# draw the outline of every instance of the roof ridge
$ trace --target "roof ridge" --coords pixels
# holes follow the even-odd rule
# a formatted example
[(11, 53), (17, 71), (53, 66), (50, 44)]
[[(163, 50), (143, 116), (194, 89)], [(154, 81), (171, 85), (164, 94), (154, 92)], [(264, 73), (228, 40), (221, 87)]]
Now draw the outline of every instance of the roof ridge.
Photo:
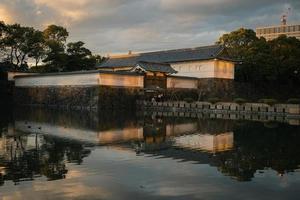
[(170, 52), (183, 51), (196, 50), (208, 48), (218, 47), (222, 47), (223, 45), (218, 44), (214, 44), (214, 45), (201, 46), (197, 47), (187, 48), (174, 49), (166, 50), (153, 51), (140, 53), (140, 55), (142, 55), (156, 53)]
[(155, 64), (166, 65), (170, 65), (168, 63), (156, 62), (142, 61), (138, 61), (138, 63), (142, 63), (151, 64)]

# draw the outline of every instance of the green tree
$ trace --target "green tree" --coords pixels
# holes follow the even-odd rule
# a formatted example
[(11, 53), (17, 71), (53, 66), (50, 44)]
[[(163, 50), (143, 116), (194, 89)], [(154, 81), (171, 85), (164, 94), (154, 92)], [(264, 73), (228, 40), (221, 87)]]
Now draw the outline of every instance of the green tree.
[(4, 42), (4, 34), (6, 26), (4, 22), (0, 21), (0, 55), (1, 57), (0, 58), (2, 62), (4, 51), (4, 47), (5, 49)]
[(28, 59), (33, 52), (36, 51), (37, 44), (41, 43), (43, 41), (43, 37), (40, 32), (31, 27), (24, 27), (18, 24), (6, 25), (3, 22), (1, 25), (1, 43), (2, 61), (8, 61), (10, 64), (15, 66), (14, 68), (18, 70), (28, 70), (27, 61)]
[(225, 46), (227, 49), (230, 56), (235, 59), (243, 59), (248, 55), (249, 47), (250, 49), (257, 40), (258, 42), (258, 37), (257, 39), (256, 34), (253, 30), (249, 29), (240, 28), (240, 29), (234, 31), (228, 34), (225, 34), (219, 38), (219, 41), (217, 41), (217, 44), (221, 44)]
[(88, 49), (84, 47), (84, 42), (80, 41), (77, 42), (72, 43), (68, 43), (67, 48), (68, 62), (66, 68), (63, 70), (66, 71), (87, 70), (95, 68), (96, 60), (92, 55), (91, 51)]
[(286, 83), (290, 85), (300, 84), (300, 40), (299, 40), (294, 37), (287, 37), (283, 35), (269, 42), (272, 52), (271, 50), (272, 57), (274, 60), (274, 71), (276, 72), (277, 76), (277, 81), (282, 84)]
[(35, 60), (35, 67), (37, 67), (37, 66), (40, 62), (45, 56), (46, 52), (46, 47), (45, 40), (43, 34), (43, 32), (36, 30), (32, 35), (32, 39), (31, 50), (29, 54), (29, 57)]
[(66, 29), (60, 26), (54, 25), (49, 25), (43, 32), (44, 37), (46, 46), (45, 60), (44, 58), (43, 61), (49, 68), (50, 73), (51, 72), (58, 71), (62, 71), (65, 67), (67, 63), (67, 56), (65, 52), (65, 46), (66, 40), (69, 34), (68, 33)]
[(60, 43), (63, 44), (65, 43), (67, 38), (69, 35), (68, 31), (63, 27), (55, 25), (49, 25), (43, 32), (45, 39), (45, 40), (49, 41), (55, 41)]

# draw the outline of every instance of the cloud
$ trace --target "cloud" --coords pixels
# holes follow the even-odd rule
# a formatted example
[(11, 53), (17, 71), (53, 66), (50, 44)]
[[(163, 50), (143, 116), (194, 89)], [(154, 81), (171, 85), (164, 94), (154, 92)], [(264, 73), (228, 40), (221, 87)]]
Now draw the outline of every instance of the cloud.
[(254, 28), (257, 26), (278, 24), (282, 13), (287, 7), (292, 7), (292, 13), (290, 17), (290, 21), (299, 21), (300, 15), (300, 2), (297, 0), (276, 1), (272, 0), (249, 1), (237, 0), (212, 0), (208, 1), (194, 0), (83, 0), (77, 1), (71, 0), (0, 0), (0, 15), (1, 19), (9, 23), (15, 22), (42, 29), (48, 25), (53, 23), (67, 27), (70, 33), (70, 41), (82, 40), (94, 52), (108, 53), (117, 52), (125, 52), (130, 49), (134, 51), (140, 51), (199, 46), (214, 43), (222, 33), (241, 27)]

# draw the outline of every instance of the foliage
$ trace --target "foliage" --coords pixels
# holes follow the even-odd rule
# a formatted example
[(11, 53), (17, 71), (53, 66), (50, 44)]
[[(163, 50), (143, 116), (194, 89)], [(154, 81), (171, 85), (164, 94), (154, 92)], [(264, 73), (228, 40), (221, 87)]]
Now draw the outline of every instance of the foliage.
[(300, 104), (300, 99), (298, 98), (291, 98), (287, 100), (287, 103), (292, 104)]
[(184, 98), (184, 101), (188, 103), (193, 103), (194, 101), (194, 99), (192, 98)]
[(216, 97), (211, 97), (213, 98), (208, 98), (208, 102), (212, 103), (213, 104), (214, 104), (220, 101), (220, 99)]
[(300, 41), (294, 37), (287, 37), (283, 35), (271, 41), (266, 41), (265, 38), (257, 38), (255, 32), (250, 29), (245, 29), (241, 28), (228, 34), (224, 34), (217, 43), (225, 46), (230, 57), (241, 62), (236, 65), (235, 77), (236, 81), (243, 82), (247, 82), (259, 87), (263, 86), (267, 83), (275, 86), (282, 85), (287, 85), (294, 89), (295, 86), (300, 84)]
[(267, 104), (271, 106), (275, 105), (278, 101), (275, 99), (261, 99), (260, 98), (259, 103), (263, 103)]
[(102, 62), (103, 58), (99, 55), (92, 55), (91, 51), (84, 47), (84, 43), (80, 41), (67, 44), (66, 42), (69, 35), (68, 31), (63, 27), (55, 25), (49, 25), (43, 32), (30, 27), (22, 26), (19, 24), (6, 24), (0, 21), (0, 61), (1, 65), (11, 66), (9, 68), (13, 70), (24, 71), (28, 70), (27, 61), (34, 61), (34, 66), (29, 70), (36, 72), (53, 72), (64, 71), (85, 70), (94, 69), (96, 63)]
[(240, 98), (236, 98), (235, 97), (234, 102), (241, 105), (245, 103), (246, 103), (246, 99)]
[(84, 47), (84, 42), (80, 41), (79, 42), (71, 43), (70, 42), (67, 46), (67, 50), (68, 60), (65, 68), (64, 71), (73, 71), (86, 69), (85, 70), (93, 69), (96, 63), (96, 60), (92, 55), (91, 51)]

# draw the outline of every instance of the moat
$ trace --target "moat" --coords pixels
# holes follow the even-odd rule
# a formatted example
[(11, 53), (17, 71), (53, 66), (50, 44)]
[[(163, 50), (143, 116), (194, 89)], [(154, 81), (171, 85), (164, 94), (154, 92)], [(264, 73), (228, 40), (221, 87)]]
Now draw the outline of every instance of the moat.
[(35, 108), (20, 108), (15, 110), (3, 109), (0, 115), (0, 199), (296, 199), (300, 194), (300, 126), (272, 121), (266, 122), (209, 118), (167, 117), (131, 112), (124, 112), (102, 111), (96, 112), (48, 110)]

